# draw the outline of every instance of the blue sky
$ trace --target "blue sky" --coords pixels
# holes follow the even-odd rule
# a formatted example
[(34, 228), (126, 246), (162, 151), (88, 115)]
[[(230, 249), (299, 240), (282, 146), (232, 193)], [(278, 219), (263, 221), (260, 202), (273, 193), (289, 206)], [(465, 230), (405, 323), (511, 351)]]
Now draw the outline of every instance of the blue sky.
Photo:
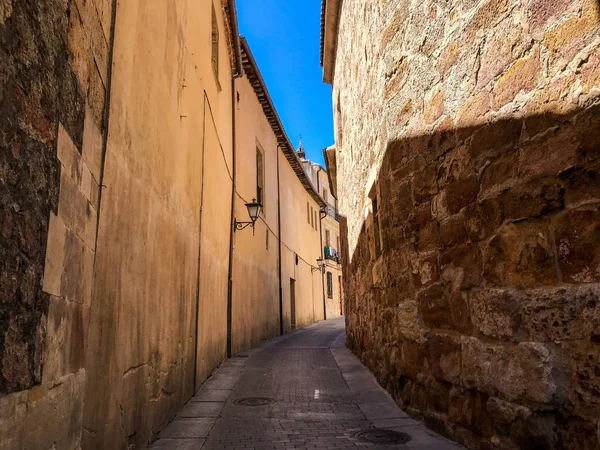
[(308, 158), (323, 165), (322, 149), (333, 144), (333, 125), (331, 99), (331, 87), (322, 82), (322, 70), (319, 63), (320, 33), (320, 16), (321, 0), (237, 0), (237, 8), (240, 34), (244, 35), (247, 39), (290, 140), (296, 148), (301, 134)]

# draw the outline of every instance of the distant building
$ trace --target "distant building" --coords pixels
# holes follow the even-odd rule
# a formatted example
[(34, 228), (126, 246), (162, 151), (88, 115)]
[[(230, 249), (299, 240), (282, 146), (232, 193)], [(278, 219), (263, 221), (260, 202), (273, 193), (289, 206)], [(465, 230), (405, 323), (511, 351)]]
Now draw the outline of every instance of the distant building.
[(344, 314), (343, 297), (342, 266), (341, 239), (339, 223), (338, 202), (332, 190), (329, 175), (326, 169), (318, 164), (306, 159), (306, 153), (301, 141), (298, 150), (298, 155), (306, 172), (317, 190), (325, 201), (326, 206), (320, 210), (320, 225), (322, 248), (322, 256), (325, 266), (323, 277), (323, 294), (326, 306), (326, 319), (336, 318)]

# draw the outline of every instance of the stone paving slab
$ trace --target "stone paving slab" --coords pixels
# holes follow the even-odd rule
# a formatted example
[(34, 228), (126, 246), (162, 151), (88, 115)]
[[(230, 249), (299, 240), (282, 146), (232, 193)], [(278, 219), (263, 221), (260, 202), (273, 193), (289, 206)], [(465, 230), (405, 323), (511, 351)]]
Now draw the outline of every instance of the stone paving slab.
[[(264, 343), (224, 362), (204, 384), (198, 392), (184, 407), (172, 423), (159, 435), (160, 439), (150, 448), (179, 450), (276, 449), (385, 449), (456, 450), (462, 447), (438, 435), (399, 409), (389, 394), (380, 387), (375, 378), (345, 346), (344, 320), (337, 319), (318, 323)], [(391, 430), (409, 435), (410, 440), (403, 444), (379, 445), (362, 439), (364, 433), (380, 433), (376, 430)], [(248, 397), (251, 406), (243, 404)]]

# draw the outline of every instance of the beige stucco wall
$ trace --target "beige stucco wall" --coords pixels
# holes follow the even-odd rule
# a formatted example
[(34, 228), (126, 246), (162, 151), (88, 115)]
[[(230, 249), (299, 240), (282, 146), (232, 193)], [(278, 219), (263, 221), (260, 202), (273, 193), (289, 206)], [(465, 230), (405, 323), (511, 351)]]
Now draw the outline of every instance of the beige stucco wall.
[[(343, 287), (340, 291), (340, 278), (342, 274), (341, 265), (332, 260), (325, 259), (326, 268), (323, 277), (323, 294), (325, 298), (327, 315), (327, 320), (341, 316), (343, 312), (342, 299), (343, 301)], [(338, 240), (341, 244), (339, 222), (329, 214), (323, 218), (321, 223), (322, 235), (322, 244), (324, 248), (327, 244), (326, 237), (326, 232), (330, 231), (330, 246), (339, 252), (342, 252)], [(313, 170), (313, 179), (318, 180), (318, 185), (319, 192), (329, 206), (329, 209), (331, 213), (331, 207), (337, 208), (337, 201), (331, 192), (327, 170)], [(329, 296), (327, 290), (327, 274), (329, 271), (332, 275), (332, 297)]]
[[(314, 229), (307, 219), (307, 202), (313, 210), (318, 212), (319, 206), (309, 195), (300, 182), (287, 161), (280, 154), (280, 181), (282, 242), (286, 245), (282, 245), (282, 281), (284, 330), (289, 330), (291, 317), (290, 300), (290, 280), (295, 279), (296, 315), (296, 327), (302, 326), (323, 319), (323, 308), (321, 276), (319, 271), (311, 272), (311, 267), (317, 267), (316, 260), (321, 256), (318, 223)], [(299, 257), (296, 265), (296, 253)]]
[[(263, 154), (264, 167), (263, 206), (261, 217), (256, 224), (254, 232), (249, 228), (236, 232), (234, 236), (233, 264), (232, 327), (232, 351), (236, 352), (245, 349), (262, 340), (279, 334), (279, 275), (278, 271), (277, 154), (278, 150), (276, 137), (246, 76), (236, 80), (236, 90), (239, 94), (236, 113), (236, 186), (238, 194), (235, 200), (235, 217), (237, 221), (246, 222), (250, 220), (245, 204), (257, 196), (256, 187), (256, 152), (258, 147)], [(267, 232), (269, 242), (267, 247)]]
[[(211, 24), (211, 1), (153, 2), (119, 2), (117, 15), (109, 131), (90, 323), (84, 421), (84, 446), (88, 448), (120, 448), (129, 445), (144, 447), (193, 393), (196, 314), (199, 318), (198, 384), (225, 357), (227, 272), (230, 194), (222, 150), (231, 159), (230, 81), (231, 77), (223, 17), (219, 6), (221, 92), (217, 88), (210, 62)], [(198, 288), (201, 294), (197, 311)]]

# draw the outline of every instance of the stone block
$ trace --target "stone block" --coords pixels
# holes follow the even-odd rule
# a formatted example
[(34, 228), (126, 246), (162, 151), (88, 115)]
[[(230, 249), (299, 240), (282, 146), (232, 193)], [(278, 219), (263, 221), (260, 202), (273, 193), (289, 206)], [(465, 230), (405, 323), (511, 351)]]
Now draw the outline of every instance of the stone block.
[(472, 40), (477, 32), (482, 29), (486, 30), (490, 30), (498, 20), (506, 11), (509, 4), (508, 0), (489, 0), (481, 5), (468, 24), (465, 30), (466, 39)]
[(560, 179), (565, 190), (565, 204), (568, 206), (574, 206), (592, 200), (596, 200), (600, 201), (600, 159), (590, 164), (571, 167), (560, 174)]
[(454, 329), (454, 323), (451, 304), (451, 294), (442, 284), (436, 283), (422, 290), (418, 295), (417, 299), (419, 306), (419, 311), (422, 319), (425, 326), (431, 328), (439, 328)]
[(515, 23), (514, 18), (509, 16), (500, 22), (491, 34), (488, 41), (481, 51), (480, 69), (477, 75), (477, 86), (482, 88), (499, 75), (516, 59), (523, 53), (531, 42), (531, 39), (526, 36), (522, 23)]
[(484, 280), (491, 285), (506, 287), (536, 287), (556, 284), (558, 280), (553, 242), (546, 221), (527, 221), (504, 225), (485, 247), (483, 252), (484, 268)]
[(91, 293), (93, 278), (93, 274), (94, 252), (76, 235), (72, 232), (68, 230), (65, 243), (65, 249), (64, 270), (61, 282), (61, 297), (72, 302), (89, 305), (91, 301)]
[(62, 124), (59, 124), (57, 151), (58, 158), (62, 165), (61, 176), (61, 186), (62, 184), (63, 174), (68, 176), (78, 184), (81, 178), (81, 155)]
[(482, 240), (491, 236), (503, 221), (503, 217), (500, 207), (495, 199), (488, 199), (473, 203), (465, 208), (463, 215), (465, 222), (465, 226), (468, 238), (473, 242)]
[(454, 67), (458, 60), (461, 53), (461, 46), (457, 40), (453, 40), (446, 46), (442, 50), (436, 62), (436, 67), (441, 76), (444, 76)]
[(494, 160), (482, 168), (481, 177), (480, 175), (482, 197), (487, 198), (491, 198), (510, 188), (518, 182), (519, 178), (518, 169), (518, 150), (510, 148), (503, 152)]
[(425, 102), (424, 118), (426, 123), (429, 124), (436, 122), (444, 113), (444, 90), (439, 90), (427, 100)]
[(432, 333), (428, 340), (429, 357), (432, 373), (437, 379), (446, 381), (454, 384), (458, 384), (460, 375), (461, 359), (461, 345), (460, 338), (450, 335), (436, 333)]
[(546, 25), (551, 24), (558, 19), (562, 17), (564, 13), (568, 10), (570, 6), (576, 3), (571, 0), (531, 0), (528, 4), (528, 18), (532, 31), (535, 32), (544, 29)]
[(446, 207), (450, 214), (456, 214), (463, 208), (476, 201), (480, 188), (480, 184), (477, 176), (471, 176), (459, 180), (449, 185), (445, 189), (446, 196), (445, 194)]
[(523, 123), (517, 119), (494, 122), (480, 128), (473, 133), (469, 145), (470, 156), (475, 166), (478, 170), (489, 164), (494, 162), (497, 158), (505, 153), (507, 149), (516, 148), (519, 142), (522, 133)]
[(468, 390), (455, 386), (449, 391), (449, 400), (448, 417), (453, 424), (471, 430), (480, 437), (490, 437), (493, 433), (493, 425), (492, 418), (486, 407), (488, 396), (479, 392)]
[(510, 425), (519, 419), (526, 419), (532, 412), (529, 408), (513, 403), (504, 400), (496, 397), (490, 397), (487, 402), (486, 407), (487, 410), (490, 414), (495, 424), (502, 426)]
[(439, 280), (440, 273), (437, 252), (433, 251), (427, 253), (415, 255), (411, 258), (411, 268), (413, 283), (417, 289), (428, 286), (433, 283)]
[(598, 411), (600, 411), (600, 377), (597, 376), (600, 371), (600, 353), (598, 350), (597, 345), (588, 343), (573, 343), (569, 348), (571, 356), (571, 362), (572, 370), (570, 376), (568, 387), (568, 397), (580, 414), (593, 417), (598, 417)]
[(589, 340), (593, 342), (600, 341), (600, 289), (596, 283), (591, 285), (570, 286), (533, 290), (528, 292), (527, 298), (523, 305), (523, 319), (527, 327), (530, 339), (538, 341), (556, 341)]
[(88, 65), (89, 43), (87, 34), (78, 9), (75, 7), (70, 9), (69, 26), (67, 39), (71, 66), (72, 67), (78, 82), (84, 92), (88, 90), (89, 80)]
[[(521, 146), (519, 150), (518, 163), (518, 172), (521, 177), (530, 178), (548, 176), (555, 177), (564, 171), (580, 163), (583, 158), (578, 146), (576, 129), (570, 124), (564, 125), (557, 127), (558, 117), (551, 117), (546, 126), (555, 128), (551, 133), (546, 135), (544, 139), (538, 139), (532, 140)], [(528, 132), (532, 132), (530, 119), (526, 119), (526, 125), (528, 125)], [(546, 157), (553, 154), (552, 158)]]
[[(533, 92), (528, 99), (523, 111), (526, 130), (529, 137), (534, 137), (540, 134), (559, 127), (568, 129), (569, 125), (562, 127), (569, 116), (573, 115), (574, 103), (576, 101), (572, 93), (572, 87), (576, 80), (575, 75), (571, 73), (556, 79), (542, 89)], [(538, 163), (542, 164), (552, 163), (552, 158), (538, 159)], [(558, 162), (562, 160), (561, 155), (557, 155)], [(537, 140), (530, 144), (537, 145)]]
[(462, 214), (455, 214), (440, 222), (439, 239), (439, 246), (445, 249), (468, 242), (467, 233), (464, 218)]
[(413, 196), (414, 200), (417, 205), (427, 201), (439, 191), (437, 184), (437, 179), (435, 169), (432, 165), (428, 165), (418, 172), (414, 172), (413, 183)]
[(571, 18), (546, 32), (542, 42), (548, 52), (550, 69), (559, 70), (566, 66), (575, 56), (581, 50), (590, 43), (590, 38), (598, 29), (600, 10), (600, 6), (595, 0), (585, 0), (581, 14)]
[(596, 132), (596, 131), (600, 125), (600, 105), (595, 105), (586, 109), (576, 116), (574, 120), (578, 140), (580, 157), (582, 160), (595, 159), (598, 157), (598, 148), (600, 148), (600, 134)]
[(446, 250), (440, 254), (439, 260), (442, 277), (456, 289), (465, 290), (482, 284), (482, 257), (480, 248), (475, 244), (458, 244)]
[(57, 380), (66, 375), (78, 372), (84, 365), (85, 350), (83, 305), (52, 296), (50, 302), (48, 317), (46, 344), (46, 351), (43, 372), (43, 382), (48, 383)]
[(558, 262), (564, 282), (581, 283), (587, 283), (600, 281), (600, 236), (600, 206), (591, 206), (565, 212), (557, 217), (553, 222), (558, 256)]
[(510, 220), (521, 220), (543, 216), (564, 209), (564, 190), (560, 184), (556, 182), (556, 177), (544, 177), (542, 178), (536, 178), (506, 190), (498, 196), (498, 201), (502, 210), (503, 218)]
[(419, 230), (417, 238), (417, 243), (419, 251), (425, 251), (439, 248), (440, 242), (440, 224), (436, 221), (429, 221), (423, 228)]
[(43, 288), (44, 292), (53, 295), (60, 295), (61, 291), (61, 281), (64, 270), (65, 242), (66, 242), (67, 229), (61, 219), (52, 213), (50, 215), (48, 238), (46, 250), (46, 256), (44, 269)]
[(465, 387), (474, 388), (491, 396), (498, 396), (509, 401), (530, 401), (545, 404), (560, 402), (563, 394), (562, 390), (564, 375), (564, 370), (561, 366), (558, 358), (550, 348), (540, 343), (529, 342), (516, 345), (496, 344), (488, 343), (472, 337), (463, 337), (461, 343), (462, 365), (461, 379)]
[(7, 422), (15, 424), (9, 435), (15, 432), (19, 433), (15, 441), (19, 443), (15, 448), (39, 449), (48, 448), (48, 443), (52, 443), (55, 448), (66, 449), (75, 449), (80, 448), (81, 442), (83, 406), (83, 398), (85, 378), (85, 371), (81, 370), (74, 374), (71, 374), (51, 383), (45, 383), (28, 391), (22, 405), (27, 407), (25, 418), (21, 415), (12, 418)]
[(82, 162), (81, 167), (82, 171), (81, 174), (80, 189), (83, 194), (87, 200), (91, 202), (92, 198), (92, 189), (93, 179), (90, 171), (86, 164)]
[(494, 85), (493, 94), (495, 107), (499, 108), (508, 103), (512, 102), (518, 93), (522, 91), (526, 93), (532, 91), (537, 85), (541, 75), (540, 52), (539, 46), (534, 46), (530, 54), (516, 61), (498, 80)]
[(584, 63), (581, 68), (581, 79), (583, 86), (583, 92), (587, 94), (592, 90), (600, 86), (600, 48), (597, 48), (590, 56), (587, 62)]
[(512, 340), (517, 339), (521, 324), (520, 309), (525, 296), (518, 291), (502, 289), (476, 289), (471, 292), (469, 302), (471, 319), (473, 324), (474, 329), (483, 335), (503, 340), (504, 339)]
[(467, 98), (467, 99), (462, 106), (460, 106), (456, 114), (456, 127), (469, 128), (475, 125), (481, 125), (486, 121), (485, 116), (492, 110), (492, 100), (489, 92), (484, 91)]
[(99, 126), (94, 118), (94, 116), (89, 107), (86, 111), (84, 127), (83, 144), (82, 156), (84, 161), (94, 178), (97, 184), (99, 184), (101, 171), (103, 138)]
[(407, 340), (402, 342), (401, 349), (401, 353), (402, 357), (398, 359), (397, 373), (408, 377), (412, 379), (417, 379), (418, 375), (423, 373), (427, 374), (430, 370), (429, 353), (427, 346), (417, 342)]

